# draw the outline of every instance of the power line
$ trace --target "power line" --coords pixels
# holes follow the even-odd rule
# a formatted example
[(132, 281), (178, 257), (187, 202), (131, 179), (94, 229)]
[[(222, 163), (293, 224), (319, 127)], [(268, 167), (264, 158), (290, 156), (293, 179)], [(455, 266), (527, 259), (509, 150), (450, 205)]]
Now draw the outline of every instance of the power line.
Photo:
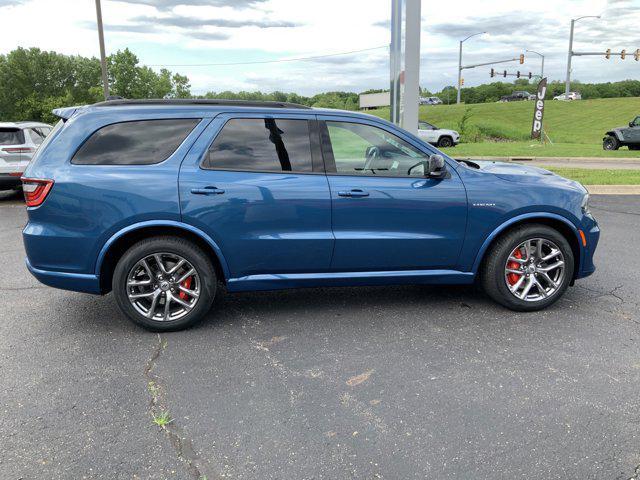
[(330, 54), (314, 56), (293, 58), (287, 58), (272, 60), (261, 61), (243, 62), (217, 63), (191, 64), (147, 64), (147, 66), (154, 67), (189, 67), (212, 66), (225, 66), (248, 65), (261, 64), (278, 63), (302, 61), (353, 54), (385, 48), (389, 48), (387, 44), (382, 46), (374, 47), (370, 48)]

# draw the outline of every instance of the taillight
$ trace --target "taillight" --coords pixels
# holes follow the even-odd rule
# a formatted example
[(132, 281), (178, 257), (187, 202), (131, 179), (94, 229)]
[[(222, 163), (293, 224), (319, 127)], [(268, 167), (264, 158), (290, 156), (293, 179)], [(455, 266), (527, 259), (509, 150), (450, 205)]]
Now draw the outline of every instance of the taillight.
[(8, 147), (6, 148), (2, 148), (3, 151), (9, 153), (33, 153), (35, 149), (28, 147)]
[(47, 179), (35, 179), (22, 177), (21, 179), (23, 183), (23, 191), (26, 204), (27, 207), (36, 207), (42, 204), (46, 198), (53, 185), (54, 181)]

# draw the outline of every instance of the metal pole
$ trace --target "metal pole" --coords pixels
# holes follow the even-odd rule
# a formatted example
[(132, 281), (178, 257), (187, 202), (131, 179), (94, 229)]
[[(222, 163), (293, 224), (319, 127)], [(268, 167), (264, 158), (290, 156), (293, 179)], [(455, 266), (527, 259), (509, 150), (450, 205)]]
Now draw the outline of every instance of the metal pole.
[(461, 89), (462, 63), (462, 51), (463, 41), (462, 39), (459, 43), (459, 62), (458, 69), (457, 90), (457, 104), (461, 104)]
[(571, 19), (570, 34), (568, 53), (567, 68), (565, 87), (565, 98), (569, 98), (568, 97), (570, 90), (571, 63), (572, 60), (573, 46), (574, 30), (575, 20)]
[(109, 88), (107, 70), (106, 60), (104, 39), (102, 17), (101, 7), (100, 0), (95, 0), (96, 7), (97, 23), (99, 39), (101, 60), (102, 79), (103, 85), (103, 90), (105, 101), (109, 96)]
[(404, 88), (403, 105), (401, 123), (402, 128), (417, 135), (418, 127), (420, 53), (421, 2), (421, 0), (406, 0), (405, 21), (405, 61)]
[(541, 72), (541, 78), (544, 78), (544, 63), (545, 59), (544, 55), (542, 55)]
[(392, 0), (391, 31), (390, 62), (390, 121), (398, 126), (400, 122), (400, 99), (401, 95), (400, 88), (401, 55), (402, 29), (402, 10), (403, 0)]

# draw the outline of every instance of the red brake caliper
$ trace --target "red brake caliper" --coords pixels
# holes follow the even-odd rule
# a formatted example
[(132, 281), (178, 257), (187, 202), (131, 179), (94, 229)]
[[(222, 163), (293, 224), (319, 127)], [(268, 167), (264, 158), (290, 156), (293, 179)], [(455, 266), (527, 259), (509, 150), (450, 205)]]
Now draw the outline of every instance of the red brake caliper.
[[(192, 277), (189, 277), (183, 281), (180, 285), (186, 289), (190, 289), (192, 281)], [(187, 299), (187, 295), (184, 291), (180, 291), (179, 296), (181, 299), (185, 300)]]
[[(513, 273), (509, 273), (507, 277), (508, 281), (510, 285), (515, 285), (520, 278), (520, 275)], [(514, 261), (510, 261), (507, 265), (509, 269), (519, 269), (520, 265), (519, 263)], [(511, 256), (519, 259), (523, 258), (520, 249), (516, 249)]]

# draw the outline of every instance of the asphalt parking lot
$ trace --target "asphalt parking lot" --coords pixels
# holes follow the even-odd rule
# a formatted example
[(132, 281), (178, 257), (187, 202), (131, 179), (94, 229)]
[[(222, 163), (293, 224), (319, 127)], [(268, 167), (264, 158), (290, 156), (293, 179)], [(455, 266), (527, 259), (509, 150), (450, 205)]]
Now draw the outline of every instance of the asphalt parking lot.
[[(3, 256), (0, 279), (0, 397), (1, 479), (151, 478), (328, 479), (419, 478), (442, 479), (640, 479), (640, 258), (638, 248), (640, 229), (640, 197), (595, 197), (591, 204), (604, 232), (596, 257), (597, 273), (579, 283), (548, 311), (522, 315), (502, 309), (471, 288), (435, 287), (340, 288), (225, 295), (218, 299), (207, 321), (192, 330), (158, 336), (135, 327), (119, 314), (112, 296), (98, 297), (51, 289), (38, 284), (24, 268), (21, 232), (27, 215), (18, 195), (0, 196), (0, 239)], [(152, 415), (167, 411), (173, 420), (164, 431), (152, 423)]]

